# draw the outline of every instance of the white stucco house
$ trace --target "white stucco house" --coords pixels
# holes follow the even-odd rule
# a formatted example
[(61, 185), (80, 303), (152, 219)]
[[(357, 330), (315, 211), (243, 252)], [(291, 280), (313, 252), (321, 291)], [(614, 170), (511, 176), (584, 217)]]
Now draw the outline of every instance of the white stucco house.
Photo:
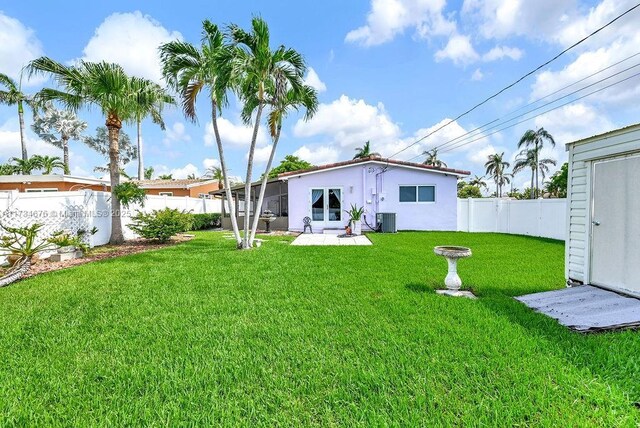
[[(367, 224), (376, 228), (376, 213), (395, 213), (397, 230), (444, 230), (455, 231), (457, 227), (457, 182), (459, 178), (469, 175), (468, 171), (428, 166), (423, 164), (407, 162), (372, 156), (365, 158), (318, 166), (308, 169), (281, 174), (267, 184), (265, 199), (258, 213), (268, 209), (278, 215), (278, 220), (272, 224), (272, 228), (293, 231), (304, 231), (304, 217), (310, 217), (313, 233), (320, 233), (327, 229), (341, 229), (349, 223), (349, 217), (346, 212), (351, 206), (364, 207), (366, 223), (363, 221), (363, 229), (368, 229)], [(244, 219), (244, 189), (240, 186), (232, 188), (240, 225)], [(252, 201), (248, 206), (254, 207), (260, 183), (254, 183), (252, 190)], [(228, 218), (222, 222), (224, 227), (230, 227)], [(214, 193), (224, 197), (223, 190)]]
[(567, 144), (569, 166), (567, 212), (566, 279), (573, 284), (589, 284), (640, 297), (640, 199), (638, 195), (640, 183), (640, 123)]

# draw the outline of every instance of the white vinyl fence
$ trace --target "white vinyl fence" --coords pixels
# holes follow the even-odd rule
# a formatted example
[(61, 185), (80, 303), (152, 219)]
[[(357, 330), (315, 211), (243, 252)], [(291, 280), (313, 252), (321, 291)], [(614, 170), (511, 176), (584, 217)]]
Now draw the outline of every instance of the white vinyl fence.
[[(95, 226), (98, 230), (96, 234), (88, 238), (90, 247), (106, 244), (109, 240), (111, 229), (111, 209), (110, 202), (111, 194), (107, 192), (84, 190), (86, 191), (21, 193), (16, 191), (8, 192), (0, 192), (0, 221), (4, 225), (16, 227), (27, 226), (37, 222), (43, 224), (41, 238), (45, 238), (58, 230), (69, 230), (74, 233), (81, 229), (89, 231)], [(204, 199), (184, 197), (175, 197), (147, 195), (144, 207), (136, 205), (122, 211), (121, 215), (125, 237), (132, 238), (136, 236), (127, 226), (138, 210), (146, 212), (167, 208), (174, 208), (194, 213), (221, 213), (221, 201), (214, 199)]]
[(457, 227), (458, 231), (475, 232), (494, 232), (535, 236), (564, 240), (566, 235), (566, 199), (512, 200), (508, 199), (488, 198), (476, 199), (470, 198), (468, 199), (458, 199), (458, 214)]

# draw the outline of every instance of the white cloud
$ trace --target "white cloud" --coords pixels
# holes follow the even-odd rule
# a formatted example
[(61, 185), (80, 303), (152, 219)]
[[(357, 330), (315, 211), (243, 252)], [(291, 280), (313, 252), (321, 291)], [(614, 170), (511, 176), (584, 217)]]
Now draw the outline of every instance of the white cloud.
[(340, 151), (334, 148), (325, 146), (313, 147), (303, 145), (292, 154), (314, 165), (321, 165), (335, 162), (339, 159)]
[(400, 127), (394, 123), (386, 112), (382, 103), (375, 105), (369, 105), (363, 100), (358, 100), (343, 96), (329, 104), (321, 104), (313, 118), (308, 121), (298, 120), (294, 127), (294, 136), (299, 137), (313, 137), (324, 136), (330, 138), (336, 146), (346, 148), (353, 148), (370, 140), (375, 151), (380, 144), (397, 139), (401, 133)]
[[(0, 73), (6, 74), (15, 80), (19, 81), (21, 69), (32, 60), (44, 55), (41, 44), (33, 30), (23, 25), (19, 20), (10, 17), (0, 12)], [(46, 79), (37, 77), (27, 82), (25, 78), (22, 82), (31, 85), (43, 82)]]
[(371, 9), (367, 16), (367, 24), (349, 32), (345, 38), (347, 42), (360, 44), (364, 46), (374, 46), (390, 41), (398, 35), (403, 33), (407, 29), (414, 29), (416, 37), (425, 38), (435, 35), (448, 35), (455, 31), (456, 24), (443, 16), (443, 11), (446, 5), (445, 0), (371, 0)]
[(175, 142), (188, 142), (191, 140), (191, 136), (186, 133), (186, 129), (184, 123), (180, 122), (176, 122), (171, 126), (166, 128), (165, 133), (165, 138), (162, 140), (166, 147), (171, 145)]
[(486, 38), (504, 39), (510, 36), (525, 36), (530, 38), (547, 40), (567, 25), (568, 18), (576, 15), (577, 0), (548, 0), (526, 1), (504, 0), (464, 0), (461, 13), (462, 17), (472, 21), (479, 30), (480, 34)]
[[(272, 147), (271, 145), (267, 145), (263, 147), (256, 147), (254, 153), (254, 163), (257, 164), (262, 164), (267, 162), (271, 153), (271, 149)], [(245, 159), (248, 159), (248, 151), (245, 156)]]
[(310, 86), (320, 93), (326, 91), (326, 87), (325, 83), (321, 81), (317, 73), (313, 68), (309, 67), (307, 76), (304, 83)]
[(202, 163), (205, 170), (207, 170), (213, 168), (218, 168), (222, 165), (220, 165), (220, 161), (218, 159), (210, 158), (205, 158)]
[(83, 59), (89, 61), (104, 61), (119, 63), (127, 73), (138, 76), (147, 78), (157, 82), (161, 82), (161, 68), (158, 47), (163, 43), (183, 38), (179, 32), (166, 30), (161, 24), (149, 16), (142, 14), (139, 10), (131, 13), (115, 13), (109, 16), (96, 28), (95, 33), (83, 50)]
[(520, 59), (523, 55), (523, 51), (519, 49), (514, 47), (500, 46), (496, 46), (488, 52), (483, 55), (482, 58), (483, 61), (488, 62), (502, 59), (506, 57), (516, 61)]
[(191, 163), (189, 163), (183, 167), (171, 169), (170, 173), (174, 179), (183, 179), (188, 177), (188, 176), (193, 174), (197, 178), (201, 176), (199, 168)]
[(453, 34), (450, 38), (446, 46), (435, 53), (435, 59), (439, 62), (448, 59), (457, 65), (466, 65), (477, 61), (480, 57), (473, 47), (470, 40), (469, 36), (457, 34)]
[(534, 122), (536, 128), (543, 127), (552, 134), (557, 144), (556, 156), (553, 158), (558, 159), (564, 156), (564, 148), (565, 144), (580, 139), (608, 131), (616, 127), (602, 112), (587, 104), (583, 103), (569, 105), (557, 110), (543, 115), (536, 118)]
[(474, 81), (480, 81), (484, 78), (484, 74), (482, 72), (478, 67), (473, 73), (471, 77), (471, 80)]
[[(0, 163), (6, 162), (13, 157), (21, 157), (21, 144), (19, 128), (16, 120), (10, 119), (0, 127)], [(57, 156), (62, 157), (62, 151), (50, 144), (48, 144), (41, 140), (33, 137), (27, 132), (26, 139), (27, 151), (29, 156), (33, 156), (34, 154), (50, 156)]]
[[(247, 126), (241, 123), (236, 124), (225, 118), (219, 117), (217, 121), (219, 130), (223, 145), (230, 144), (237, 146), (248, 146), (250, 145), (253, 133), (253, 126)], [(212, 124), (210, 121), (206, 126), (206, 130), (204, 138), (206, 147), (215, 145), (215, 137)], [(264, 127), (260, 127), (258, 133), (256, 145), (260, 146), (266, 144), (268, 140)]]

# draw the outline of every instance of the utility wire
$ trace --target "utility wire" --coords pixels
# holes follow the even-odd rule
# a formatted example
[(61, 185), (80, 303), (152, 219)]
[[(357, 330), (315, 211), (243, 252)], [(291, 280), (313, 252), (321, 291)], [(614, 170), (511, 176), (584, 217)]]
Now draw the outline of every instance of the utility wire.
[[(477, 131), (491, 129), (494, 127), (486, 128), (486, 127), (496, 122), (502, 121), (515, 113), (563, 91), (594, 76), (614, 67), (630, 59), (640, 55), (640, 51), (634, 54), (578, 80), (552, 92), (542, 97), (530, 102), (503, 116), (494, 120), (485, 123), (475, 128), (432, 148), (438, 149), (442, 147), (458, 140), (468, 138), (472, 136), (471, 134), (478, 135)], [(640, 65), (640, 63), (619, 72), (594, 83), (583, 87), (576, 91), (572, 92), (545, 104), (537, 108), (538, 109), (558, 101), (561, 99), (581, 91), (596, 84), (622, 73)], [(511, 119), (501, 123), (506, 123), (521, 116), (516, 116)], [(535, 111), (537, 109), (532, 109), (527, 112)]]
[(391, 158), (403, 152), (456, 121), (472, 112), (489, 101), (495, 98), (504, 92), (549, 64), (554, 61), (567, 52), (581, 44), (585, 41), (611, 25), (615, 22), (639, 7), (640, 7), (640, 2), (602, 26), (565, 49), (552, 58), (524, 75), (518, 79), (469, 109), (450, 120), (433, 131), (422, 137), (390, 156)]

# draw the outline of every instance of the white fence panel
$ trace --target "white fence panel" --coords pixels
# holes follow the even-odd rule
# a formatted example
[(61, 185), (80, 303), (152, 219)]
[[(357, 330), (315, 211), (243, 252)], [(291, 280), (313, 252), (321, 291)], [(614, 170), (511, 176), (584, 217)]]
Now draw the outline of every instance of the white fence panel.
[(478, 232), (494, 232), (535, 236), (564, 240), (566, 233), (566, 199), (552, 199), (518, 200), (491, 198), (473, 199), (458, 199), (458, 216), (457, 223), (459, 231)]
[[(111, 194), (107, 192), (85, 190), (83, 191), (30, 193), (8, 192), (0, 192), (0, 222), (9, 226), (20, 227), (38, 223), (43, 224), (42, 236), (47, 237), (57, 230), (68, 229), (75, 233), (80, 229), (89, 230), (97, 227), (97, 233), (89, 238), (89, 243), (92, 247), (108, 243), (111, 231)], [(198, 214), (205, 213), (221, 213), (221, 200), (182, 197), (172, 197), (148, 195), (144, 207), (135, 205), (127, 209), (123, 209), (121, 215), (124, 235), (129, 239), (137, 237), (127, 226), (131, 221), (131, 217), (139, 210), (145, 212), (167, 208), (174, 208)]]

